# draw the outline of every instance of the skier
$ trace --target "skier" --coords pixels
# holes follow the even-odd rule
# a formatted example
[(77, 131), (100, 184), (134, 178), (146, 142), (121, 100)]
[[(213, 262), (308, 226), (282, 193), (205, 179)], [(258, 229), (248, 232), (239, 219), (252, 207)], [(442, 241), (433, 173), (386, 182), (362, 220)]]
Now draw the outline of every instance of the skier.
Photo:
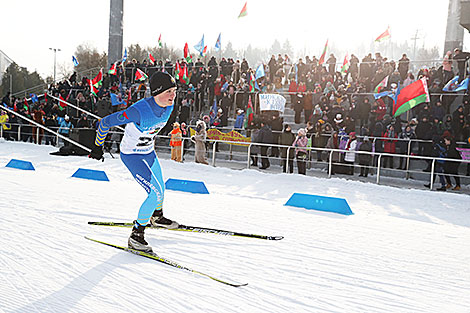
[(113, 126), (127, 124), (120, 146), (120, 153), (121, 159), (138, 183), (144, 188), (148, 195), (146, 199), (141, 206), (128, 241), (129, 248), (151, 253), (152, 249), (145, 240), (144, 235), (145, 228), (149, 223), (153, 226), (169, 228), (178, 228), (179, 224), (163, 216), (162, 206), (164, 197), (164, 185), (161, 168), (156, 154), (154, 150), (154, 141), (159, 129), (165, 126), (173, 109), (173, 102), (176, 96), (176, 80), (166, 72), (155, 72), (150, 80), (151, 97), (145, 98), (137, 102), (123, 111), (113, 113), (103, 118), (99, 123), (95, 140), (95, 144), (89, 157), (99, 160), (103, 160), (103, 144), (109, 129)]

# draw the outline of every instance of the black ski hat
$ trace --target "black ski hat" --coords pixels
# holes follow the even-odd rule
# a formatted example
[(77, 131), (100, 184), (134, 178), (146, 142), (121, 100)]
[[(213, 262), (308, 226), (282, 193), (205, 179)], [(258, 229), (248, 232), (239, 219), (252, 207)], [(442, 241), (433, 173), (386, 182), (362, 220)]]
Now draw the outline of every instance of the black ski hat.
[(152, 75), (150, 79), (150, 83), (151, 95), (155, 96), (171, 88), (176, 87), (176, 82), (174, 78), (167, 73), (165, 72), (157, 72)]

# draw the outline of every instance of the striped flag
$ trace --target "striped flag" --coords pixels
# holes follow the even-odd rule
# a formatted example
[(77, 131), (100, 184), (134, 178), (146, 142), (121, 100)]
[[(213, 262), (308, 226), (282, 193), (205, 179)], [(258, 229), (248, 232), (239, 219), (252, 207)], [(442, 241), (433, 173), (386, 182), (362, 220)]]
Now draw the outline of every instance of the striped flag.
[(247, 2), (246, 2), (243, 7), (238, 17), (239, 18), (243, 17), (247, 15)]
[(390, 38), (391, 37), (389, 28), (388, 26), (387, 30), (380, 35), (375, 39), (375, 42), (381, 42), (386, 40)]
[(319, 60), (319, 65), (323, 64), (325, 62), (326, 52), (327, 54), (328, 42), (328, 38), (327, 40), (324, 47), (322, 54)]

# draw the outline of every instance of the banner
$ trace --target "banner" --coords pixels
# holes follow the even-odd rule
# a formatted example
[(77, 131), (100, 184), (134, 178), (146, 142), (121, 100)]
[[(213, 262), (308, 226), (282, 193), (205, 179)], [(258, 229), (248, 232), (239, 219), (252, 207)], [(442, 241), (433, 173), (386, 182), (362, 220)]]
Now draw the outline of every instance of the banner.
[[(207, 139), (216, 140), (231, 141), (240, 142), (240, 144), (233, 144), (238, 145), (246, 145), (241, 143), (247, 143), (251, 142), (251, 138), (243, 136), (238, 132), (233, 130), (228, 133), (223, 133), (216, 129), (212, 128), (208, 130), (207, 131)], [(193, 137), (196, 133), (194, 129), (190, 128), (190, 133)]]
[(463, 160), (470, 160), (470, 149), (466, 148), (456, 148), (457, 152), (458, 150)]
[(259, 94), (260, 106), (260, 111), (272, 110), (277, 111), (284, 112), (286, 100), (283, 96), (275, 94)]

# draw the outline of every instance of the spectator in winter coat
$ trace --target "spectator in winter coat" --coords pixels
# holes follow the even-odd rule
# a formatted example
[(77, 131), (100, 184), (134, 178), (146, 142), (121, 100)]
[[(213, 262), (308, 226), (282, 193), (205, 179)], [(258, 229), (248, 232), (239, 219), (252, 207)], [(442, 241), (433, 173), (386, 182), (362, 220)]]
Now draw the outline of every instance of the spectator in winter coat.
[(206, 125), (204, 121), (199, 120), (196, 124), (196, 133), (195, 135), (191, 137), (191, 139), (195, 144), (195, 162), (198, 163), (206, 164), (207, 165), (208, 163), (206, 159), (206, 150), (205, 146), (206, 134)]
[[(396, 142), (395, 138), (398, 138), (398, 134), (396, 133), (394, 124), (392, 124), (387, 127), (387, 130), (383, 133), (382, 137), (387, 138), (391, 138), (389, 139), (384, 139), (384, 153), (393, 154), (397, 153), (396, 152)], [(391, 156), (383, 156), (383, 165), (384, 169), (386, 167), (393, 168), (393, 157)]]
[[(451, 177), (453, 176), (456, 184), (453, 190), (460, 190), (461, 186), (460, 185), (460, 178), (458, 175), (458, 169), (460, 165), (460, 162), (452, 161), (446, 161), (444, 164), (444, 172), (447, 174), (445, 178), (447, 182), (446, 188), (452, 188)], [(461, 160), (461, 155), (456, 149), (456, 144), (454, 138), (448, 137), (444, 137), (444, 143), (447, 151), (446, 152), (447, 158), (452, 159), (456, 159)]]
[[(333, 131), (330, 138), (329, 137), (327, 144), (325, 148), (338, 150), (339, 148), (340, 140), (338, 136), (338, 132), (337, 131)], [(331, 160), (330, 160), (332, 164), (331, 169), (331, 175), (333, 175), (338, 172), (338, 164), (336, 164), (340, 162), (340, 152), (331, 152), (333, 153), (328, 153), (329, 158), (331, 154)]]
[(180, 124), (176, 121), (173, 125), (173, 129), (170, 133), (171, 139), (170, 138), (171, 156), (171, 160), (173, 160), (177, 162), (182, 162), (182, 155), (181, 151), (182, 147), (182, 133), (180, 128)]
[(344, 161), (345, 164), (348, 165), (347, 174), (352, 175), (354, 174), (354, 164), (356, 155), (355, 150), (356, 152), (357, 140), (356, 134), (355, 132), (351, 132), (345, 148), (346, 151)]
[[(261, 121), (260, 126), (261, 124), (261, 127), (256, 140), (257, 143), (270, 144), (274, 143), (273, 142), (273, 136), (272, 131), (268, 125), (265, 121)], [(265, 169), (269, 168), (270, 164), (269, 160), (267, 156), (267, 153), (269, 146), (264, 145), (260, 147), (261, 161), (261, 165), (260, 169)]]
[[(287, 168), (289, 171), (289, 173), (293, 173), (293, 168), (294, 150), (292, 147), (291, 149), (285, 148), (281, 148), (280, 151), (282, 161), (283, 171), (285, 173), (287, 173)], [(284, 127), (283, 131), (279, 137), (279, 141), (278, 142), (280, 145), (287, 146), (291, 147), (295, 139), (295, 135), (292, 132), (291, 127), (287, 124), (285, 124)], [(289, 156), (288, 154), (289, 151)]]
[[(58, 123), (59, 127), (58, 131), (62, 136), (69, 137), (70, 131), (73, 127), (73, 124), (72, 124), (68, 115), (67, 116), (66, 114), (64, 118), (60, 117), (57, 118)], [(64, 145), (67, 145), (67, 143), (68, 142), (64, 141)]]
[[(404, 155), (408, 155), (412, 151), (413, 145), (412, 147), (413, 143), (409, 141), (416, 139), (416, 135), (411, 126), (412, 125), (407, 125), (401, 133), (399, 134), (398, 139), (402, 139), (397, 142), (400, 154)], [(400, 158), (399, 169), (406, 169), (406, 158)]]
[(234, 125), (234, 129), (243, 129), (244, 119), (245, 115), (243, 110), (239, 109), (237, 112), (237, 115), (236, 120)]
[(443, 119), (446, 113), (445, 110), (442, 105), (441, 101), (437, 101), (435, 105), (432, 106), (431, 110), (431, 114), (433, 119), (438, 119), (439, 121), (443, 121)]
[(295, 152), (297, 161), (298, 173), (304, 175), (306, 174), (307, 146), (308, 144), (308, 139), (306, 136), (306, 130), (304, 129), (299, 129), (297, 136), (292, 145), (294, 148), (295, 146)]
[[(370, 164), (371, 164), (372, 156), (371, 154), (362, 153), (358, 155), (358, 156), (360, 168), (360, 175), (358, 176), (366, 177), (368, 176)], [(372, 145), (369, 139), (367, 136), (363, 138), (363, 141), (358, 150), (358, 151), (367, 152), (372, 152)]]
[[(439, 137), (435, 136), (433, 139), (432, 145), (431, 156), (438, 158), (447, 158), (447, 149), (444, 147), (444, 143), (441, 141)], [(441, 187), (436, 190), (441, 191), (446, 191), (446, 186), (444, 174), (444, 165), (445, 161), (443, 160), (436, 160), (435, 163), (435, 171), (433, 180), (434, 182), (436, 174), (438, 174), (440, 179)], [(428, 188), (430, 188), (430, 184), (425, 184), (424, 186)]]

